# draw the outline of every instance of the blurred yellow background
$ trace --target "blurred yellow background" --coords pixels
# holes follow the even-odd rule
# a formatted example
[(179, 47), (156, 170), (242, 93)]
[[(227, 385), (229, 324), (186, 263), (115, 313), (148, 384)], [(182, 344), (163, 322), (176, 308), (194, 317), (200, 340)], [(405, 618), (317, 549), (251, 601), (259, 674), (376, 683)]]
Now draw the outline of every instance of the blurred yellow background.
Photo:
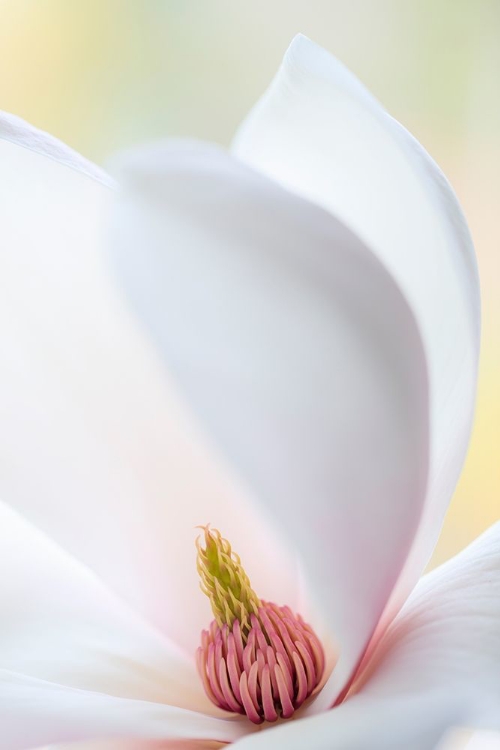
[(143, 140), (170, 135), (195, 136), (227, 144), (240, 120), (266, 87), (293, 35), (299, 30), (330, 50), (357, 74), (390, 111), (424, 144), (451, 180), (463, 204), (476, 244), (482, 284), (483, 312), (483, 340), (477, 418), (467, 464), (450, 509), (432, 564), (448, 558), (500, 516), (500, 4), (498, 0), (253, 0), (43, 0), (0, 0), (0, 109), (10, 110), (62, 139), (88, 157), (102, 163), (115, 149)]

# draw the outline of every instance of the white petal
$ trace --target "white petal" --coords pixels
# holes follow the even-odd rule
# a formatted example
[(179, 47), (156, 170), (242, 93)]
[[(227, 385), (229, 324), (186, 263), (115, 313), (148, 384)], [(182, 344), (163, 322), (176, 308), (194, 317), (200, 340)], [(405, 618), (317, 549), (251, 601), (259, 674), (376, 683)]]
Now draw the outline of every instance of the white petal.
[(0, 112), (0, 139), (23, 147), (87, 176), (109, 187), (114, 187), (114, 182), (106, 172), (47, 133), (32, 126), (13, 114), (5, 112)]
[(500, 523), (497, 523), (460, 554), (423, 578), (381, 642), (365, 675), (361, 676), (360, 686), (353, 688), (379, 696), (423, 694), (432, 689), (447, 690), (457, 704), (465, 707), (461, 725), (500, 730), (500, 602)]
[[(87, 565), (146, 617), (193, 652), (198, 644), (200, 630), (212, 618), (208, 602), (199, 590), (195, 564), (195, 525), (211, 521), (228, 534), (243, 557), (262, 539), (262, 521), (219, 470), (198, 437), (156, 357), (115, 290), (102, 254), (101, 220), (112, 192), (98, 180), (89, 178), (90, 167), (62, 145), (16, 121), (4, 120), (0, 131), (18, 142), (0, 140), (0, 411), (1, 496)], [(274, 589), (267, 570), (274, 564), (276, 582), (294, 599), (293, 565), (279, 566), (275, 560), (288, 559), (272, 536), (263, 554), (264, 573), (257, 564), (250, 573), (269, 595)], [(233, 514), (236, 497), (240, 516)]]
[[(362, 243), (328, 213), (290, 194), (214, 147), (178, 144), (152, 147), (123, 156), (121, 170), (129, 189), (117, 207), (115, 241), (116, 262), (124, 284), (202, 420), (303, 556), (310, 582), (325, 611), (340, 648), (340, 660), (335, 671), (337, 689), (341, 689), (359, 659), (393, 587), (418, 524), (427, 475), (427, 382), (420, 339), (411, 313), (393, 280)], [(264, 541), (254, 549), (258, 557), (264, 552)]]
[(456, 198), (439, 168), (407, 131), (391, 118), (359, 81), (332, 56), (301, 35), (294, 40), (271, 87), (246, 120), (235, 139), (234, 150), (239, 157), (292, 190), (326, 208), (355, 231), (386, 266), (401, 287), (417, 319), (423, 337), (430, 374), (432, 446), (431, 471), (427, 501), (411, 555), (385, 618), (390, 620), (420, 576), (437, 539), (442, 520), (460, 472), (469, 438), (474, 403), (479, 341), (479, 289), (472, 241)]
[(90, 572), (4, 504), (0, 505), (0, 664), (3, 669), (71, 687), (111, 694), (119, 697), (155, 701), (207, 712), (216, 711), (204, 695), (193, 661), (139, 619)]
[(55, 684), (0, 670), (0, 750), (28, 750), (45, 745), (109, 738), (194, 739), (232, 741), (243, 735), (243, 723), (209, 717), (199, 713), (157, 703), (122, 699), (96, 692), (71, 689)]
[(370, 670), (354, 689), (360, 691), (341, 705), (321, 715), (285, 724), (278, 728), (238, 742), (235, 747), (243, 749), (274, 750), (279, 747), (296, 750), (306, 747), (312, 750), (435, 750), (438, 742), (450, 728), (460, 726), (500, 728), (500, 543), (500, 522), (457, 557), (424, 578), (383, 639)]
[(457, 714), (446, 695), (431, 692), (427, 695), (418, 695), (411, 699), (395, 697), (391, 700), (372, 699), (358, 696), (339, 707), (315, 716), (286, 722), (276, 727), (242, 739), (235, 743), (234, 750), (336, 750), (436, 750), (437, 744), (449, 726), (456, 722)]

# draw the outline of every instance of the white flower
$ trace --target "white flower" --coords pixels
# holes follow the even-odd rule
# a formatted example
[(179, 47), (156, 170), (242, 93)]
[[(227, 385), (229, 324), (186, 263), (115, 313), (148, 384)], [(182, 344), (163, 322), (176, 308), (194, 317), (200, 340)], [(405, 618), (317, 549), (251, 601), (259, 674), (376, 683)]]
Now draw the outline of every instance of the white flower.
[[(426, 153), (330, 55), (299, 36), (293, 43), (272, 86), (240, 130), (231, 154), (204, 144), (165, 143), (129, 152), (114, 162), (120, 189), (102, 172), (53, 139), (6, 115), (0, 122), (1, 325), (0, 686), (0, 750), (19, 750), (66, 742), (125, 739), (123, 747), (214, 747), (229, 742), (242, 749), (431, 750), (451, 725), (500, 729), (500, 524), (456, 558), (416, 583), (426, 564), (463, 463), (474, 405), (479, 336), (479, 295), (473, 248), (461, 211), (447, 182)], [(311, 621), (324, 644), (331, 673), (320, 693), (289, 720), (260, 731), (244, 717), (225, 714), (206, 699), (193, 662), (200, 634), (211, 618), (208, 602), (197, 589), (193, 526), (208, 521), (218, 527), (240, 553), (258, 595), (289, 606)], [(136, 309), (133, 316), (115, 283), (116, 273)], [(179, 383), (187, 403), (181, 406), (173, 382)]]

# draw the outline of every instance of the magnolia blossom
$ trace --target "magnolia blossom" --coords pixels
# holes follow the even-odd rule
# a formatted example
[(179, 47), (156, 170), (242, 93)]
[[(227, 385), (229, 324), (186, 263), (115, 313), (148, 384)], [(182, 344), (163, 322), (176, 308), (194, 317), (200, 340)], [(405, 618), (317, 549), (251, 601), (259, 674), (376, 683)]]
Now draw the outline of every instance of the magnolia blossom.
[[(96, 748), (213, 748), (231, 744), (242, 750), (432, 750), (452, 726), (500, 729), (500, 524), (492, 528), (457, 557), (421, 579), (464, 460), (474, 406), (479, 339), (479, 291), (472, 243), (458, 203), (443, 175), (422, 148), (333, 57), (301, 36), (292, 44), (271, 87), (241, 127), (229, 153), (213, 145), (169, 141), (132, 150), (111, 162), (112, 178), (51, 137), (6, 114), (0, 121), (1, 330), (0, 681), (0, 749), (16, 750), (78, 742)], [(218, 530), (239, 555), (236, 582), (251, 582), (242, 618), (255, 606), (253, 623), (267, 638), (258, 607), (266, 602), (297, 624), (293, 643), (313, 632), (326, 659), (305, 695), (296, 660), (288, 697), (253, 677), (254, 717), (214, 705), (196, 669), (196, 653), (214, 616), (199, 586), (194, 543), (199, 524)], [(217, 588), (228, 570), (214, 567), (204, 582)], [(264, 722), (263, 700), (278, 719)], [(275, 658), (286, 638), (282, 633), (269, 659)]]

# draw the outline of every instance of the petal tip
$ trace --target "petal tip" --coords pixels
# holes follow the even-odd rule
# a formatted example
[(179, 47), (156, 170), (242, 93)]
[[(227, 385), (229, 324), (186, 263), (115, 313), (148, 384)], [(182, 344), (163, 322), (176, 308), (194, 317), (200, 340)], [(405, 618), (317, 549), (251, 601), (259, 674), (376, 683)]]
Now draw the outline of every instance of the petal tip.
[(50, 134), (32, 125), (16, 115), (0, 110), (0, 139), (31, 151), (83, 174), (92, 179), (110, 188), (117, 187), (109, 175), (100, 167), (79, 154), (71, 148)]

